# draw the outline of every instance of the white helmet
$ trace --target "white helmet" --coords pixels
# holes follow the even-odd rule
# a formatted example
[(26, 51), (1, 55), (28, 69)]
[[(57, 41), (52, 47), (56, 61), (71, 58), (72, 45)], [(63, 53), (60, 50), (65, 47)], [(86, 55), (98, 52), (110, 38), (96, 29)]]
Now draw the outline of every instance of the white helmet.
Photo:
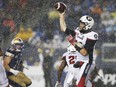
[(85, 29), (83, 30), (88, 30), (92, 28), (94, 24), (94, 19), (91, 17), (87, 15), (84, 16), (83, 15), (80, 19), (80, 22), (83, 22), (85, 25)]
[(21, 51), (22, 50), (24, 46), (23, 41), (21, 38), (17, 37), (15, 38), (11, 41), (11, 45), (17, 50), (15, 51)]
[(67, 51), (70, 52), (75, 52), (76, 50), (74, 46), (70, 44), (69, 45), (67, 48)]

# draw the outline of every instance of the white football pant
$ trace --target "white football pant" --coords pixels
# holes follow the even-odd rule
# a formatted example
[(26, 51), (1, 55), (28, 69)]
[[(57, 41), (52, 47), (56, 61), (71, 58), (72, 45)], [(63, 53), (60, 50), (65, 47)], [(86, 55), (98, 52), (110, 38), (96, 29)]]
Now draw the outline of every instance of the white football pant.
[(0, 62), (0, 87), (4, 87), (8, 86), (9, 82), (8, 84), (8, 81), (5, 70), (3, 66), (1, 60)]

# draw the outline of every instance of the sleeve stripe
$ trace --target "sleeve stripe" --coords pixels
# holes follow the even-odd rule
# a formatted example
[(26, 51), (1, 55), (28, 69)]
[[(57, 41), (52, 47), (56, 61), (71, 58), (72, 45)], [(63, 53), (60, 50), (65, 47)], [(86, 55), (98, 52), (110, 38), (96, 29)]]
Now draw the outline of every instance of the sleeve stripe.
[(7, 52), (4, 54), (7, 56), (14, 57), (14, 54)]

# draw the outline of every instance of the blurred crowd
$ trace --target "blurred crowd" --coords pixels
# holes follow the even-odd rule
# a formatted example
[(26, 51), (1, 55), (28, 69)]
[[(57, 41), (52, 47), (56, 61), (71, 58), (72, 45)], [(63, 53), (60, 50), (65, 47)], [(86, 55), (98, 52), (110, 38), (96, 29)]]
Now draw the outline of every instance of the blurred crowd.
[[(50, 42), (57, 44), (55, 40), (59, 41), (58, 42), (58, 44), (64, 42), (64, 44), (68, 42), (64, 41), (66, 40), (65, 35), (60, 32), (59, 29), (58, 23), (57, 16), (55, 12), (53, 14), (54, 8), (54, 4), (61, 0), (53, 0), (55, 1), (49, 0), (40, 1), (42, 0), (0, 0), (0, 40), (4, 41), (3, 44), (9, 39), (13, 38), (18, 32), (18, 36), (20, 36), (20, 35), (19, 34), (31, 32), (31, 35), (26, 34), (23, 36), (21, 36), (22, 38), (27, 41), (32, 35), (33, 37), (32, 32), (35, 32), (35, 35), (39, 38), (36, 40), (41, 40), (42, 42), (47, 43), (47, 46), (51, 44)], [(95, 21), (95, 25), (94, 30), (98, 32), (100, 36), (100, 39), (98, 44), (102, 44), (104, 42), (115, 42), (116, 33), (116, 10), (115, 12), (116, 7), (115, 0), (90, 0), (92, 1), (86, 0), (63, 0), (64, 4), (65, 2), (68, 7), (67, 10), (67, 21), (70, 25), (69, 27), (73, 29), (77, 27), (79, 18), (83, 15), (87, 14), (92, 16), (93, 17)], [(65, 45), (61, 46), (64, 47)]]
[[(99, 33), (99, 40), (97, 44), (97, 49), (101, 49), (98, 47), (104, 43), (110, 42), (111, 43), (115, 43), (116, 41), (116, 5), (115, 0), (0, 0), (0, 44), (3, 50), (10, 44), (11, 40), (15, 37), (19, 37), (23, 39), (25, 43), (25, 47), (24, 56), (25, 59), (28, 59), (28, 64), (30, 65), (37, 64), (37, 60), (39, 62), (38, 48), (41, 49), (46, 52), (45, 50), (47, 49), (51, 50), (51, 57), (53, 57), (53, 55), (56, 55), (55, 52), (56, 49), (65, 49), (67, 46), (67, 42), (65, 34), (61, 33), (59, 24), (57, 12), (54, 9), (54, 4), (59, 1), (60, 1), (64, 2), (67, 6), (68, 7), (66, 13), (67, 13), (66, 18), (67, 16), (67, 23), (70, 24), (69, 28), (75, 29), (78, 25), (78, 21), (81, 16), (87, 14), (93, 17), (95, 21), (95, 23), (94, 30)], [(27, 54), (31, 56), (28, 58)]]

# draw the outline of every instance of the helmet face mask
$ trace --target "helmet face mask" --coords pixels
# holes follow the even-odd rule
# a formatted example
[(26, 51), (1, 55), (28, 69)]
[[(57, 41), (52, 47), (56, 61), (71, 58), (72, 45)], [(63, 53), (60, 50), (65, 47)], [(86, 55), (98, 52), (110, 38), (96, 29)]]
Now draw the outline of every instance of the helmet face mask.
[(20, 38), (14, 38), (11, 43), (12, 47), (16, 50), (15, 51), (19, 52), (22, 51), (23, 47), (24, 47), (23, 40)]
[(79, 21), (80, 22), (84, 24), (86, 26), (83, 28), (79, 27), (82, 28), (80, 30), (84, 29), (82, 30), (88, 30), (92, 29), (92, 28), (94, 24), (94, 19), (91, 17), (87, 15), (83, 16), (82, 16)]

